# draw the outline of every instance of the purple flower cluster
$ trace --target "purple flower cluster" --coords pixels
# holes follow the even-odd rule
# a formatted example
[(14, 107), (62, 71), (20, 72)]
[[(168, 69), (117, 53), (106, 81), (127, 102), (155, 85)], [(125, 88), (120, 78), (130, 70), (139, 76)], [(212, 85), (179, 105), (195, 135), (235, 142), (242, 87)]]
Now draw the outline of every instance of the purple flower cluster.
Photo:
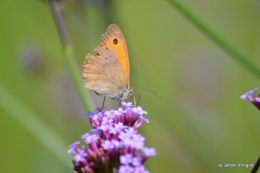
[(80, 173), (112, 173), (116, 169), (117, 173), (148, 173), (148, 172), (143, 165), (146, 160), (151, 156), (155, 156), (157, 151), (153, 148), (149, 148), (144, 145), (145, 138), (137, 133), (137, 129), (141, 126), (143, 122), (150, 122), (142, 116), (148, 113), (140, 107), (133, 107), (131, 103), (122, 102), (122, 107), (117, 110), (112, 110), (103, 112), (103, 110), (99, 108), (94, 112), (87, 113), (93, 129), (89, 132), (82, 136), (82, 138), (88, 147), (79, 147), (80, 142), (77, 141), (69, 146), (68, 154), (74, 154), (74, 159), (73, 163), (75, 172)]
[[(254, 90), (250, 90), (244, 94), (239, 97), (242, 99), (248, 99), (253, 105), (257, 107), (258, 110), (260, 110), (260, 98), (256, 95), (257, 89), (256, 87)], [(253, 97), (252, 99), (251, 95), (252, 93)]]

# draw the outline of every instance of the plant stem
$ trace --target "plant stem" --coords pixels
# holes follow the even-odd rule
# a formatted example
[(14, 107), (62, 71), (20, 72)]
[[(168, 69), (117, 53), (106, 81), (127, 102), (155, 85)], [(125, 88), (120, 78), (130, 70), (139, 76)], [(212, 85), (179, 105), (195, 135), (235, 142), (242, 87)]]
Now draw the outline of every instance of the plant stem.
[(71, 44), (67, 35), (66, 31), (58, 3), (57, 0), (49, 0), (49, 2), (55, 21), (61, 40), (64, 50), (65, 55), (69, 65), (70, 69), (72, 73), (75, 84), (79, 95), (84, 106), (86, 110), (86, 111), (93, 110), (93, 106), (92, 103), (87, 95), (83, 86), (83, 85), (79, 69), (77, 64), (75, 60), (75, 57), (72, 45)]
[(257, 77), (260, 78), (260, 69), (243, 54), (230, 43), (222, 36), (214, 30), (202, 20), (194, 13), (184, 5), (184, 4), (177, 0), (168, 0), (172, 5), (176, 7), (176, 9), (180, 12), (191, 22), (198, 28), (214, 42), (223, 49), (229, 54), (244, 67)]
[(67, 149), (67, 142), (53, 129), (41, 120), (38, 115), (20, 101), (19, 99), (0, 84), (0, 104), (2, 109), (6, 112), (25, 129), (48, 150), (55, 156), (59, 159), (59, 161), (65, 165), (66, 167), (70, 169), (71, 162), (70, 158), (64, 151), (68, 150)]

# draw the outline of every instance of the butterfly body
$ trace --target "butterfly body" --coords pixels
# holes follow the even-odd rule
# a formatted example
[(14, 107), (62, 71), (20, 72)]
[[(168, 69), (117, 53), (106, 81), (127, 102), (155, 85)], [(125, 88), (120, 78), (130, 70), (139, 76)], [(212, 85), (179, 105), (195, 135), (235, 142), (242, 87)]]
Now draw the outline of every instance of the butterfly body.
[(102, 40), (99, 46), (95, 49), (96, 55), (88, 54), (85, 61), (83, 65), (82, 77), (86, 88), (93, 90), (96, 94), (105, 96), (115, 100), (119, 100), (122, 101), (132, 96), (133, 94), (133, 88), (129, 87), (130, 79), (130, 72), (128, 56), (126, 44), (122, 33), (120, 29), (116, 24), (111, 24), (102, 36)]

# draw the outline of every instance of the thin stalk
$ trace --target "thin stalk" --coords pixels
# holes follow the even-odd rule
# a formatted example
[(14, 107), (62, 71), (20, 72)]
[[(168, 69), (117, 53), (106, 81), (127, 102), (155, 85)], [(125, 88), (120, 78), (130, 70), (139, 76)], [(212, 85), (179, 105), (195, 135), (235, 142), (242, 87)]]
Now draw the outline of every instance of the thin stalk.
[(221, 35), (212, 28), (205, 22), (201, 19), (193, 12), (189, 9), (181, 2), (177, 0), (168, 0), (169, 2), (191, 22), (207, 36), (214, 42), (229, 54), (238, 62), (245, 68), (258, 78), (260, 78), (260, 68), (257, 66), (252, 62), (242, 53), (230, 43)]
[(71, 160), (67, 153), (65, 152), (68, 148), (68, 146), (64, 144), (68, 143), (53, 129), (41, 120), (37, 115), (37, 114), (23, 104), (22, 103), (19, 99), (10, 93), (10, 92), (0, 85), (0, 104), (2, 109), (6, 112), (15, 120), (22, 126), (37, 140), (51, 152), (55, 156), (69, 169), (71, 169)]
[(66, 31), (58, 3), (57, 0), (49, 0), (49, 2), (52, 12), (61, 40), (64, 50), (65, 56), (68, 62), (70, 69), (72, 73), (73, 77), (76, 87), (77, 90), (81, 100), (86, 110), (86, 111), (93, 110), (93, 105), (84, 89), (81, 77), (81, 73), (76, 62), (76, 60), (72, 45), (70, 42), (68, 37)]

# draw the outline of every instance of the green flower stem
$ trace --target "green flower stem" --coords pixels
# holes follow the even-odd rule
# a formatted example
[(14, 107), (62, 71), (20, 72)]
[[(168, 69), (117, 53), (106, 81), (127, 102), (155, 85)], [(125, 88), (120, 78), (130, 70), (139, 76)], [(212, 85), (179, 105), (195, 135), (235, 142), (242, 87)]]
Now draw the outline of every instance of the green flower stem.
[(61, 41), (62, 42), (65, 54), (67, 60), (72, 73), (75, 84), (80, 97), (83, 104), (86, 110), (86, 111), (93, 110), (94, 107), (92, 103), (87, 95), (83, 86), (83, 83), (81, 77), (81, 73), (75, 60), (75, 56), (72, 45), (71, 44), (66, 33), (66, 32), (63, 20), (62, 21), (62, 16), (60, 12), (59, 4), (58, 4), (57, 0), (49, 0), (49, 2), (57, 27), (58, 31), (60, 35)]
[(242, 64), (243, 68), (244, 67), (257, 77), (260, 78), (260, 69), (253, 63), (243, 54), (230, 43), (227, 40), (214, 30), (202, 20), (194, 13), (189, 9), (181, 2), (177, 0), (168, 0), (171, 4), (177, 8), (185, 17), (197, 27), (206, 35), (213, 41), (228, 53), (237, 61)]
[(72, 46), (68, 45), (66, 46), (64, 46), (64, 48), (65, 54), (72, 72), (73, 77), (77, 88), (77, 90), (81, 99), (86, 110), (87, 111), (94, 110), (94, 107), (92, 103), (87, 95), (87, 94), (84, 87), (83, 88), (83, 84), (81, 76), (81, 72), (80, 72), (76, 62), (75, 63), (75, 58)]
[(5, 111), (15, 120), (24, 127), (27, 131), (44, 146), (55, 156), (69, 169), (71, 169), (71, 160), (69, 156), (68, 156), (66, 152), (68, 149), (67, 142), (60, 135), (56, 133), (56, 131), (46, 124), (42, 123), (45, 121), (40, 120), (36, 114), (27, 107), (20, 101), (14, 96), (4, 88), (0, 85), (0, 104), (4, 111)]

